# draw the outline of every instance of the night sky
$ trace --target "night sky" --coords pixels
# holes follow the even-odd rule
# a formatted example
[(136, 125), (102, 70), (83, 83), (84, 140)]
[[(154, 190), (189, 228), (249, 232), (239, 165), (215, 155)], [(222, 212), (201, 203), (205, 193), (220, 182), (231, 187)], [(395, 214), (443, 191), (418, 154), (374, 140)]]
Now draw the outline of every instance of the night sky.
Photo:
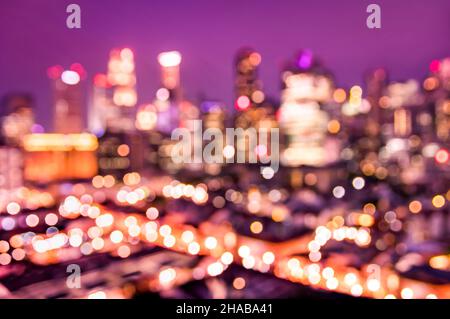
[[(231, 104), (232, 94), (232, 61), (236, 50), (243, 46), (251, 46), (262, 54), (261, 77), (268, 94), (278, 98), (280, 83), (279, 76), (282, 63), (302, 48), (309, 48), (318, 54), (335, 75), (339, 86), (347, 86), (362, 82), (364, 70), (379, 66), (387, 67), (393, 80), (412, 78), (421, 79), (426, 75), (429, 62), (433, 59), (450, 55), (450, 0), (365, 1), (361, 0), (268, 1), (262, 0), (243, 1), (185, 0), (133, 0), (73, 0), (69, 1), (43, 0), (0, 0), (0, 96), (11, 91), (33, 92), (36, 100), (38, 121), (48, 126), (51, 116), (51, 94), (45, 70), (51, 65), (60, 64), (68, 68), (73, 61), (83, 63), (90, 77), (99, 72), (105, 72), (110, 48), (130, 46), (135, 52), (140, 103), (150, 101), (159, 83), (159, 70), (156, 57), (159, 52), (167, 50), (178, 50), (183, 54), (182, 79), (187, 97), (194, 99), (202, 95), (214, 99), (219, 99)], [(369, 30), (366, 26), (366, 6), (374, 2), (382, 6), (382, 30)], [(71, 3), (80, 4), (82, 13), (82, 29), (72, 31), (66, 27), (66, 6)]]

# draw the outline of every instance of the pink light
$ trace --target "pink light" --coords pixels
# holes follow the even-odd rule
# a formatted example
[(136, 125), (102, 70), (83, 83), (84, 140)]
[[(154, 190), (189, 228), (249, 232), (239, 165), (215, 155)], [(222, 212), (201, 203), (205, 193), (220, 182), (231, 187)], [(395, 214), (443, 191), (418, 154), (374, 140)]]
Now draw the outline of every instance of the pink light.
[(430, 71), (433, 73), (435, 73), (439, 71), (440, 67), (440, 61), (438, 60), (433, 60), (430, 64)]
[(239, 110), (243, 110), (247, 109), (250, 105), (250, 99), (246, 96), (240, 96), (236, 101), (236, 106)]
[(107, 88), (111, 86), (107, 79), (107, 76), (104, 74), (99, 73), (94, 76), (94, 85), (98, 87)]
[(49, 78), (54, 80), (58, 79), (61, 75), (63, 71), (63, 67), (59, 65), (54, 65), (56, 66), (49, 67), (47, 70), (47, 74)]
[(79, 63), (74, 63), (70, 66), (70, 70), (75, 72), (79, 75), (81, 79), (84, 79), (86, 75), (86, 72), (83, 66)]
[(444, 149), (440, 149), (440, 150), (436, 152), (435, 157), (435, 161), (440, 164), (444, 164), (448, 162), (450, 156), (448, 151)]

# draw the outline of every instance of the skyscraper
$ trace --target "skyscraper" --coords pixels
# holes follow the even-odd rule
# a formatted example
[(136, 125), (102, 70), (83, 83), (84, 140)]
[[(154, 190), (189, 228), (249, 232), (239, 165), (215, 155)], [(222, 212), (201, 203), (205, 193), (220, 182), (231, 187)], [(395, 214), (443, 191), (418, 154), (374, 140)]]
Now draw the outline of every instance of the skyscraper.
[(112, 105), (109, 112), (111, 116), (108, 116), (107, 123), (108, 128), (120, 131), (132, 131), (136, 128), (134, 127), (135, 117), (135, 106), (137, 102), (136, 81), (134, 55), (131, 49), (127, 48), (115, 49), (111, 51), (108, 66), (107, 80), (112, 89)]
[(105, 74), (96, 74), (94, 77), (90, 100), (88, 107), (88, 124), (89, 130), (98, 136), (101, 136), (106, 131), (109, 120), (119, 117), (117, 108), (113, 105), (111, 97), (111, 86)]
[(331, 77), (316, 61), (310, 51), (303, 51), (293, 63), (288, 65), (282, 75), (283, 85), (281, 104), (278, 114), (281, 132), (286, 138), (286, 147), (281, 155), (281, 161), (284, 165), (291, 166), (307, 165), (314, 166), (321, 166), (332, 160), (335, 155), (327, 152), (325, 144), (327, 131), (328, 117), (327, 113), (321, 109), (320, 103), (328, 102), (331, 98), (333, 83)]
[(3, 118), (0, 114), (0, 143), (3, 135), (4, 142), (10, 145), (17, 146), (21, 146), (24, 135), (31, 133), (32, 127), (34, 123), (33, 104), (33, 99), (30, 94), (17, 93), (5, 95), (0, 104), (0, 109), (4, 111)]
[(158, 111), (158, 118), (157, 129), (162, 132), (168, 134), (175, 128), (181, 125), (186, 120), (181, 105), (182, 99), (180, 81), (180, 66), (182, 58), (180, 53), (177, 51), (169, 51), (167, 52), (163, 52), (158, 55), (158, 59), (161, 69), (161, 81), (162, 87), (157, 91), (155, 105)]
[(59, 66), (49, 67), (48, 74), (51, 80), (54, 101), (53, 118), (54, 122), (53, 126), (54, 132), (67, 134), (70, 133), (81, 133), (84, 129), (83, 111), (84, 107), (84, 99), (81, 81), (84, 74), (84, 70), (82, 66), (78, 64), (73, 64), (70, 69), (64, 70)]
[(264, 101), (264, 94), (262, 91), (262, 84), (258, 76), (258, 67), (261, 62), (261, 55), (253, 49), (248, 48), (244, 48), (237, 52), (235, 59), (235, 81), (234, 85), (235, 99), (235, 105), (238, 110), (245, 110), (254, 105), (259, 104)]

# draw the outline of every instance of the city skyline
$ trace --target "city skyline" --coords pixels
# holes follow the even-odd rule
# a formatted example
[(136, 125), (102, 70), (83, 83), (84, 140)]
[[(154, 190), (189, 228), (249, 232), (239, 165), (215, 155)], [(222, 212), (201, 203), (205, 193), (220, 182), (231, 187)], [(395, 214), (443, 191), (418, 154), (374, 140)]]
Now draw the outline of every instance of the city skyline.
[[(1, 30), (9, 29), (14, 32), (1, 34), (0, 42), (5, 44), (0, 65), (9, 78), (0, 77), (1, 96), (11, 91), (32, 93), (35, 99), (37, 121), (45, 126), (47, 130), (51, 130), (51, 97), (50, 82), (46, 74), (47, 68), (58, 63), (67, 68), (73, 63), (81, 63), (88, 72), (86, 89), (90, 88), (94, 74), (105, 72), (109, 50), (115, 47), (130, 47), (136, 55), (137, 85), (139, 104), (151, 101), (160, 83), (157, 54), (167, 50), (179, 50), (184, 57), (181, 69), (181, 76), (185, 95), (196, 102), (201, 97), (223, 101), (227, 106), (232, 107), (233, 95), (233, 60), (235, 52), (241, 47), (250, 46), (262, 55), (260, 73), (264, 90), (267, 96), (279, 99), (281, 82), (280, 75), (283, 64), (303, 48), (310, 48), (335, 75), (337, 86), (349, 87), (355, 84), (363, 85), (364, 72), (376, 67), (387, 67), (391, 80), (398, 81), (414, 78), (420, 81), (427, 75), (429, 63), (433, 60), (443, 58), (449, 51), (448, 39), (449, 35), (445, 13), (448, 2), (436, 1), (443, 6), (428, 6), (425, 1), (414, 1), (402, 6), (381, 1), (383, 28), (376, 30), (368, 30), (365, 23), (368, 14), (364, 11), (368, 3), (351, 1), (340, 5), (326, 0), (316, 4), (288, 1), (281, 6), (271, 3), (250, 1), (228, 5), (225, 15), (216, 16), (218, 12), (223, 12), (222, 3), (207, 4), (201, 1), (188, 7), (177, 1), (171, 6), (155, 1), (150, 4), (138, 1), (132, 6), (124, 8), (122, 15), (120, 2), (96, 3), (79, 1), (82, 17), (82, 28), (78, 30), (68, 29), (65, 25), (65, 3), (54, 5), (49, 2), (25, 2), (18, 1), (13, 4), (1, 4), (5, 17), (0, 23)], [(188, 36), (180, 37), (180, 29)], [(413, 51), (428, 46), (428, 50)], [(276, 12), (271, 20), (271, 12)], [(254, 19), (244, 18), (253, 15)], [(40, 19), (45, 14), (46, 20)], [(85, 50), (86, 46), (94, 49)]]
[[(190, 308), (187, 299), (267, 299), (271, 316), (273, 299), (306, 299), (450, 299), (450, 58), (447, 4), (439, 7), (415, 0), (406, 5), (372, 4), (350, 0), (339, 4), (329, 1), (272, 3), (268, 1), (220, 2), (157, 2), (82, 1), (70, 4), (31, 1), (22, 7), (13, 4), (3, 5), (2, 54), (0, 87), (0, 299), (176, 299), (184, 301), (176, 313), (208, 313), (208, 308)], [(228, 314), (237, 313), (232, 300), (223, 303)], [(255, 301), (246, 301), (245, 310)]]

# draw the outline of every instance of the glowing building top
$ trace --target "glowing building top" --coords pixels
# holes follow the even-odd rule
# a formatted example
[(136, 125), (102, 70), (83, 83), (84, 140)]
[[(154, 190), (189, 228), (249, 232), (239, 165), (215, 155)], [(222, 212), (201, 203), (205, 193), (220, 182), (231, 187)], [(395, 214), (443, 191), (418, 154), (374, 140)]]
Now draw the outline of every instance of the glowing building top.
[(330, 100), (332, 96), (333, 84), (331, 77), (321, 67), (317, 62), (310, 51), (303, 51), (293, 64), (289, 65), (282, 75), (283, 85), (281, 104), (278, 114), (278, 119), (282, 133), (286, 136), (286, 147), (282, 153), (281, 160), (284, 165), (291, 166), (307, 165), (312, 166), (321, 166), (332, 160), (336, 157), (330, 153), (325, 144), (326, 138), (328, 119), (327, 113), (321, 109), (320, 103), (324, 103)]

